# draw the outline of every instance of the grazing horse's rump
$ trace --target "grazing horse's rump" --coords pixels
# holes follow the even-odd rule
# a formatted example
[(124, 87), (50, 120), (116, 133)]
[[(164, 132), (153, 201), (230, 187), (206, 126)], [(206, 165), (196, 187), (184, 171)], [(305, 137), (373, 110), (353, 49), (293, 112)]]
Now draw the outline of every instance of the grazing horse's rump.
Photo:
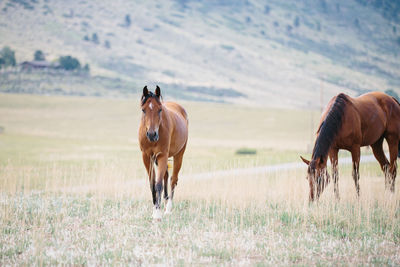
[[(397, 165), (396, 160), (399, 152), (400, 128), (400, 104), (393, 98), (381, 92), (372, 92), (363, 95), (356, 98), (352, 98), (344, 94), (340, 94), (331, 99), (327, 107), (322, 115), (313, 152), (311, 161), (302, 159), (308, 166), (308, 177), (310, 188), (310, 194), (309, 199), (313, 202), (315, 195), (318, 198), (330, 180), (329, 175), (326, 170), (327, 161), (328, 155), (332, 164), (332, 174), (334, 182), (334, 191), (337, 198), (339, 198), (338, 181), (338, 153), (339, 149), (344, 149), (350, 151), (352, 155), (353, 167), (353, 178), (355, 183), (357, 195), (359, 195), (359, 175), (360, 147), (365, 146), (371, 146), (375, 157), (380, 164), (381, 168), (385, 174), (385, 186), (394, 192)], [(390, 162), (386, 159), (382, 146), (384, 138), (387, 142), (389, 147), (390, 157)]]
[[(161, 219), (161, 194), (164, 189), (164, 198), (166, 202), (166, 213), (170, 213), (172, 208), (173, 193), (178, 181), (178, 174), (180, 170), (188, 138), (188, 123), (187, 114), (183, 107), (176, 103), (172, 102), (162, 102), (161, 92), (159, 87), (156, 88), (155, 93), (149, 92), (146, 85), (143, 89), (141, 101), (142, 116), (139, 128), (139, 143), (142, 154), (142, 158), (148, 174), (154, 207), (153, 214), (153, 218), (157, 219)], [(173, 157), (173, 172), (171, 178), (171, 196), (168, 195), (168, 158)]]

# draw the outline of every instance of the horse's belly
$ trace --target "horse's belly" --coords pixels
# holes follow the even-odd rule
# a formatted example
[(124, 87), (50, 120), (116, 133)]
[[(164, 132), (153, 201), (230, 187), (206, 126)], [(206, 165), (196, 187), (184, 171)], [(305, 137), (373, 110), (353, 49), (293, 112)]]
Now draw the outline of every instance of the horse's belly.
[(362, 137), (362, 142), (361, 146), (366, 146), (371, 145), (378, 141), (381, 137), (385, 131), (385, 126), (380, 122), (374, 122), (376, 123), (371, 123), (369, 126), (364, 129), (363, 128)]
[(179, 153), (183, 148), (186, 144), (188, 137), (188, 133), (187, 126), (183, 125), (182, 126), (178, 131), (175, 131), (175, 133), (173, 137), (171, 138), (171, 142), (169, 150), (169, 157), (172, 157)]
[(169, 153), (168, 157), (173, 157), (177, 154), (182, 150), (186, 143), (187, 138), (185, 141), (179, 142), (179, 144), (176, 144), (170, 147)]
[(368, 146), (373, 144), (377, 142), (382, 135), (383, 133), (384, 132), (380, 132), (379, 135), (377, 131), (376, 133), (369, 133), (363, 136), (363, 138), (361, 146)]

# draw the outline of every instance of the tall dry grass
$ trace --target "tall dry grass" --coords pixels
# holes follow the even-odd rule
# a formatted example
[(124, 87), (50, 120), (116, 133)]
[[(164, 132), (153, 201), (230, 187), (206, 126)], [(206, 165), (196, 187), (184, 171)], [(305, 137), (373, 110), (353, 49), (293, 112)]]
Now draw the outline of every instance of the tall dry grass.
[(344, 168), (339, 182), (341, 195), (340, 202), (334, 199), (332, 184), (327, 187), (320, 201), (312, 204), (308, 204), (308, 186), (303, 169), (258, 174), (253, 176), (239, 175), (191, 179), (196, 173), (185, 172), (178, 184), (173, 214), (156, 223), (151, 220), (151, 194), (145, 175), (138, 177), (129, 177), (130, 170), (119, 168), (118, 162), (106, 162), (89, 167), (78, 168), (54, 165), (41, 169), (30, 168), (20, 169), (13, 167), (11, 163), (1, 168), (0, 181), (2, 188), (0, 207), (0, 228), (2, 232), (0, 251), (2, 265), (27, 264), (157, 264), (253, 264), (328, 264), (334, 261), (340, 264), (399, 264), (400, 222), (400, 195), (398, 189), (395, 194), (385, 193), (383, 175), (377, 175), (374, 166), (364, 166), (361, 173), (361, 198), (357, 198), (349, 170)]

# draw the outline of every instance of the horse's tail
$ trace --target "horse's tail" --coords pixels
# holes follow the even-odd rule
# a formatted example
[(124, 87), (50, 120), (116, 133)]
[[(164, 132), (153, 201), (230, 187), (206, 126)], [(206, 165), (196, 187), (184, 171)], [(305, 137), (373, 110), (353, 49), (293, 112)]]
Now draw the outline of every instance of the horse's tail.
[(398, 158), (400, 158), (400, 142), (399, 140), (398, 147)]
[[(400, 142), (399, 140), (398, 147), (398, 158), (400, 158)], [(400, 104), (398, 100), (394, 97), (391, 98), (400, 106)]]

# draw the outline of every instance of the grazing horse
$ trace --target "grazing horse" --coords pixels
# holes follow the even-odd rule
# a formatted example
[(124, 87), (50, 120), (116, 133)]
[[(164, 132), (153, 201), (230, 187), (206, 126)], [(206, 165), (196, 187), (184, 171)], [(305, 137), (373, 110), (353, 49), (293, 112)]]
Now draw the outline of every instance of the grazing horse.
[[(397, 163), (396, 160), (398, 155), (400, 134), (400, 104), (392, 97), (380, 92), (370, 92), (355, 98), (350, 97), (342, 93), (332, 98), (322, 115), (313, 152), (311, 161), (301, 158), (308, 166), (308, 173), (307, 177), (310, 188), (309, 200), (313, 201), (315, 197), (318, 199), (320, 195), (331, 179), (326, 169), (328, 155), (331, 162), (335, 196), (339, 200), (338, 178), (338, 149), (344, 149), (350, 151), (352, 156), (353, 169), (352, 174), (355, 184), (357, 195), (359, 197), (359, 175), (360, 147), (365, 146), (371, 146), (375, 157), (379, 163), (385, 175), (385, 188), (394, 193)], [(382, 145), (385, 138), (389, 147), (390, 159), (390, 163), (387, 159), (384, 153)]]
[[(161, 208), (161, 196), (164, 182), (164, 198), (166, 202), (165, 214), (171, 213), (174, 192), (178, 179), (178, 174), (180, 170), (188, 138), (188, 121), (187, 114), (183, 107), (174, 102), (162, 102), (162, 98), (160, 88), (156, 87), (155, 93), (150, 92), (145, 85), (143, 89), (143, 94), (141, 100), (142, 117), (140, 123), (138, 137), (143, 161), (148, 174), (153, 201), (153, 219), (161, 219), (162, 215)], [(173, 171), (171, 179), (171, 195), (168, 197), (168, 158), (173, 157)]]

